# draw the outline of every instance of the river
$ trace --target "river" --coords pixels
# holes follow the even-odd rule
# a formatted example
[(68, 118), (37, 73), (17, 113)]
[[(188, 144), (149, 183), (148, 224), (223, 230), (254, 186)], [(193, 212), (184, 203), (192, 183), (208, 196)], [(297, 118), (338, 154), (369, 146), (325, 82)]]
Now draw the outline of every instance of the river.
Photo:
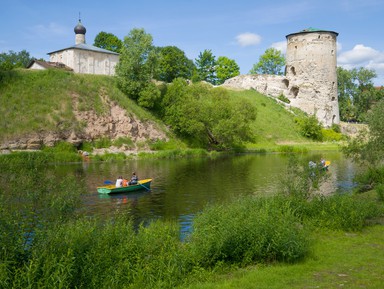
[[(277, 193), (280, 189), (282, 176), (287, 170), (290, 157), (285, 154), (237, 154), (239, 155), (224, 156), (213, 159), (207, 158), (194, 158), (170, 160), (134, 160), (122, 162), (93, 162), (60, 166), (56, 169), (67, 172), (72, 171), (85, 180), (89, 192), (83, 196), (82, 210), (87, 214), (94, 215), (108, 215), (117, 211), (123, 211), (129, 215), (137, 222), (145, 222), (155, 219), (161, 219), (177, 221), (181, 226), (182, 232), (187, 232), (191, 227), (193, 216), (209, 204), (227, 201), (234, 197), (245, 195), (269, 195)], [(318, 162), (322, 157), (332, 162), (328, 172), (329, 177), (322, 189), (330, 192), (344, 192), (349, 190), (354, 186), (353, 179), (357, 169), (355, 164), (338, 152), (314, 152), (298, 156), (305, 164), (312, 160)], [(114, 195), (102, 195), (97, 193), (96, 187), (101, 185), (107, 180), (115, 181), (116, 177), (120, 175), (129, 178), (134, 170), (140, 178), (152, 178), (151, 190)]]

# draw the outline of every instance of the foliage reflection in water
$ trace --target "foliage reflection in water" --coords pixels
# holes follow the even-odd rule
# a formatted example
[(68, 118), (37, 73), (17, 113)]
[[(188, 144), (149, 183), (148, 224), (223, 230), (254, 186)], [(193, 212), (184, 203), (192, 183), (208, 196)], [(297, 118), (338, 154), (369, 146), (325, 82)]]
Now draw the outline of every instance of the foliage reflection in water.
[[(239, 155), (219, 157), (215, 159), (201, 158), (174, 160), (139, 160), (116, 163), (90, 163), (81, 168), (71, 168), (77, 169), (87, 183), (89, 193), (83, 196), (84, 203), (83, 210), (88, 214), (108, 215), (118, 210), (123, 210), (131, 216), (135, 222), (146, 222), (155, 219), (177, 220), (181, 227), (181, 233), (185, 234), (191, 229), (193, 216), (209, 204), (228, 201), (232, 198), (247, 195), (271, 195), (277, 193), (279, 189), (281, 176), (289, 169), (289, 156), (281, 154), (243, 154)], [(329, 172), (329, 177), (321, 189), (329, 192), (350, 190), (354, 185), (353, 180), (357, 167), (350, 161), (337, 152), (303, 154), (299, 158), (304, 162), (318, 161), (323, 157), (332, 162)], [(137, 172), (141, 178), (153, 178), (150, 192), (144, 191), (114, 195), (101, 195), (96, 192), (96, 187), (100, 185), (106, 180), (113, 180), (119, 175), (129, 177), (133, 171)]]

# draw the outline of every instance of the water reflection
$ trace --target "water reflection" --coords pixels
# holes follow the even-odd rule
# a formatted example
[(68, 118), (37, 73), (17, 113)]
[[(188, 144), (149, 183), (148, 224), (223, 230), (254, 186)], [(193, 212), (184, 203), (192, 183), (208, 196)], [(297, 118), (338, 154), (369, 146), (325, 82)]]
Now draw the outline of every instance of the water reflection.
[[(89, 193), (83, 196), (84, 204), (84, 211), (88, 214), (109, 215), (117, 210), (126, 212), (138, 223), (160, 218), (180, 222), (182, 235), (189, 231), (192, 224), (193, 216), (204, 208), (207, 204), (223, 202), (244, 195), (269, 195), (277, 193), (280, 189), (280, 180), (288, 166), (289, 156), (278, 154), (244, 154), (233, 156), (227, 156), (214, 159), (201, 158), (197, 159), (167, 160), (138, 160), (115, 163), (88, 163), (84, 166), (67, 166), (66, 170), (73, 170), (82, 178), (86, 180)], [(357, 169), (354, 163), (347, 159), (337, 152), (328, 152), (326, 153), (313, 153), (300, 156), (301, 160), (308, 163), (309, 160), (318, 161), (323, 157), (332, 162), (329, 171), (329, 178), (324, 186), (329, 191), (343, 191), (350, 190), (354, 185), (353, 178)], [(102, 195), (97, 193), (96, 187), (102, 185), (105, 180), (114, 180), (119, 175), (130, 176), (133, 171), (137, 172), (140, 178), (152, 178), (151, 191), (134, 192), (116, 195)]]

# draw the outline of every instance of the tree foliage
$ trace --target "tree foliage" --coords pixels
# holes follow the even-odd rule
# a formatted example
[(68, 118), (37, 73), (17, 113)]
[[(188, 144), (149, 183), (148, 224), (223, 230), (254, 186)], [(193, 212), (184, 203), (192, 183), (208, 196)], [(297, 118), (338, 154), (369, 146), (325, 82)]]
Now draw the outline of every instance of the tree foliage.
[(282, 69), (285, 65), (285, 58), (283, 54), (278, 50), (274, 48), (268, 48), (265, 52), (264, 54), (259, 57), (259, 62), (253, 65), (253, 67), (250, 71), (249, 73), (252, 74), (261, 74), (282, 75), (283, 73)]
[[(135, 28), (130, 31), (129, 35), (124, 38), (124, 40), (120, 55), (120, 60), (116, 67), (116, 75), (120, 89), (131, 98), (140, 102), (139, 98), (144, 95), (140, 93), (148, 87), (150, 85), (156, 65), (157, 58), (155, 49), (152, 43), (153, 40), (151, 35), (146, 33), (143, 29), (139, 29)], [(147, 96), (145, 102), (143, 99), (142, 103), (147, 103), (150, 107)]]
[(235, 61), (224, 56), (219, 56), (216, 62), (216, 70), (217, 84), (222, 84), (226, 80), (233, 77), (238, 76), (240, 73), (240, 69), (238, 65)]
[(188, 85), (186, 81), (182, 79), (175, 79), (169, 87), (163, 99), (162, 106), (164, 109), (164, 118), (167, 124), (169, 124), (175, 132), (184, 137), (197, 140), (202, 145), (212, 149), (227, 149), (237, 146), (241, 146), (244, 141), (251, 140), (253, 136), (250, 126), (250, 122), (256, 118), (256, 112), (253, 106), (243, 99), (234, 99), (230, 98), (226, 90), (217, 88), (212, 89), (202, 83), (192, 85)]
[(351, 70), (347, 70), (340, 67), (337, 68), (338, 88), (338, 96), (341, 121), (358, 121), (360, 122), (365, 121), (367, 113), (375, 102), (384, 96), (382, 91), (375, 89), (372, 79), (376, 77), (376, 73), (372, 70), (363, 68), (355, 68)]
[(30, 56), (29, 52), (25, 50), (23, 50), (19, 52), (15, 52), (11, 50), (7, 53), (0, 53), (0, 70), (7, 71), (5, 70), (10, 70), (16, 68), (23, 68), (27, 67), (27, 66), (32, 59)]
[(191, 79), (193, 72), (195, 67), (193, 61), (187, 58), (184, 52), (180, 49), (174, 46), (167, 46), (158, 48), (159, 52), (158, 53), (158, 64), (155, 77), (158, 80), (164, 81), (170, 84), (174, 79), (179, 77), (187, 79)]
[(118, 37), (111, 33), (104, 32), (102, 31), (96, 35), (94, 42), (94, 46), (109, 50), (115, 52), (119, 53), (122, 46), (122, 42)]
[(207, 50), (207, 49), (202, 52), (199, 53), (198, 58), (195, 59), (196, 71), (196, 73), (193, 80), (196, 81), (204, 81), (208, 82), (212, 84), (216, 84), (217, 82), (216, 71), (216, 59), (211, 50)]
[(224, 81), (228, 79), (236, 76), (240, 74), (240, 69), (238, 65), (235, 61), (224, 56), (221, 56), (216, 59), (211, 50), (205, 50), (200, 53), (198, 57), (195, 61), (196, 68), (194, 76), (192, 79), (194, 81), (205, 81), (210, 83), (214, 85), (218, 85), (224, 83)]
[(361, 131), (357, 138), (351, 139), (348, 144), (344, 149), (344, 151), (348, 156), (353, 157), (357, 161), (373, 166), (380, 164), (384, 158), (384, 125), (383, 127), (384, 119), (384, 99), (382, 99), (372, 107), (372, 109), (368, 112), (367, 117), (368, 131)]

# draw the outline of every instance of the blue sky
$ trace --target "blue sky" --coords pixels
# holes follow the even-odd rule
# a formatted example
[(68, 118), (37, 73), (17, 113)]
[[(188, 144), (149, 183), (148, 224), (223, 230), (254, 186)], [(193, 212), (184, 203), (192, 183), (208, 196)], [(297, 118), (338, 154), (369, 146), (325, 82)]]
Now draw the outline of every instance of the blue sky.
[(308, 0), (243, 0), (232, 1), (218, 0), (156, 0), (115, 0), (106, 1), (86, 0), (66, 1), (45, 0), (2, 0), (0, 14), (0, 52), (27, 50), (32, 57), (48, 59), (47, 53), (73, 45), (75, 41), (74, 28), (77, 24), (80, 11), (82, 23), (87, 28), (86, 41), (92, 45), (96, 35), (102, 31), (112, 33), (122, 39), (134, 28), (142, 28), (153, 37), (153, 44), (157, 46), (176, 46), (185, 52), (188, 58), (195, 60), (202, 51), (209, 48), (216, 57), (225, 56), (236, 61), (240, 68), (242, 74), (247, 74), (268, 47), (275, 47), (285, 52), (286, 40), (285, 36), (310, 27), (338, 32), (338, 65), (348, 69), (355, 67), (363, 67), (375, 70), (379, 77), (374, 79), (375, 85), (384, 85), (384, 0), (324, 0), (320, 1)]

